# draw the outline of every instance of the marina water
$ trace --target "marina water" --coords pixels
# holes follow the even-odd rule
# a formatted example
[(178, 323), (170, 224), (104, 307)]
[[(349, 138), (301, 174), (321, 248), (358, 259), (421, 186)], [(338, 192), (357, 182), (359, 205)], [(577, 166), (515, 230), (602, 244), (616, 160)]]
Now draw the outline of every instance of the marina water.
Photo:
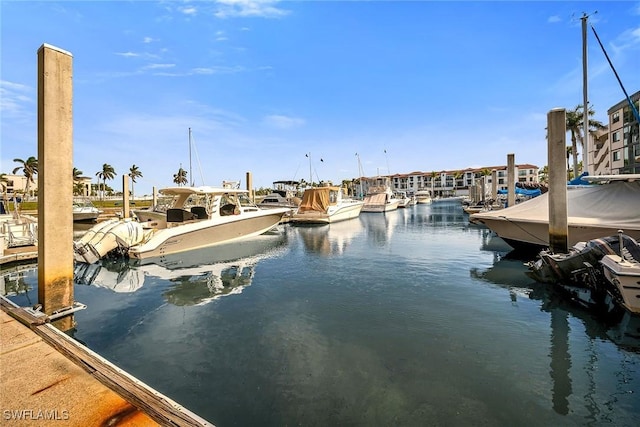
[[(520, 426), (599, 425), (640, 426), (640, 331), (638, 318), (624, 314), (611, 319), (600, 317), (577, 306), (553, 288), (530, 280), (523, 259), (512, 259), (508, 246), (484, 227), (471, 225), (459, 204), (419, 205), (384, 214), (363, 212), (358, 219), (319, 227), (280, 226), (280, 230), (242, 243), (163, 258), (146, 265), (106, 260), (92, 266), (78, 264), (75, 275), (75, 298), (89, 307), (74, 316), (78, 326), (69, 334), (109, 360), (218, 426), (348, 425), (385, 426), (465, 425)], [(5, 279), (6, 292), (18, 305), (29, 306), (37, 303), (37, 272), (33, 269)]]

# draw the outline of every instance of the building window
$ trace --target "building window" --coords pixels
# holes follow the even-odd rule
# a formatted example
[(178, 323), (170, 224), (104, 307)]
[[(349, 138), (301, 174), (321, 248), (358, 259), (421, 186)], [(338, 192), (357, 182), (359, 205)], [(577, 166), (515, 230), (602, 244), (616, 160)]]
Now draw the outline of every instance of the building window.
[(612, 141), (615, 142), (619, 141), (620, 139), (620, 133), (618, 132), (614, 132), (612, 135)]
[(619, 112), (615, 112), (612, 116), (612, 123), (615, 123), (619, 121), (620, 119)]
[(619, 161), (620, 159), (620, 151), (614, 151), (613, 154), (613, 161)]

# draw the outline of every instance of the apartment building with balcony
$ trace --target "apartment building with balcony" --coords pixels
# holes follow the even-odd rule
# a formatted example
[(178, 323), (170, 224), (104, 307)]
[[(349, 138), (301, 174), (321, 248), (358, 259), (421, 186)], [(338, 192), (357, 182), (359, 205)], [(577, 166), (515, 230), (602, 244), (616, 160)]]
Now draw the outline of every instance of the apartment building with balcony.
[[(609, 137), (611, 156), (611, 174), (627, 174), (640, 173), (640, 138), (639, 123), (626, 99), (625, 99), (608, 110), (609, 120)], [(637, 111), (639, 108), (640, 90), (631, 96), (631, 100), (635, 105)]]
[[(431, 191), (432, 196), (469, 195), (471, 189), (484, 181), (486, 190), (493, 187), (492, 177), (495, 170), (497, 189), (507, 189), (507, 165), (500, 166), (489, 166), (477, 168), (468, 168), (460, 170), (451, 170), (427, 172), (413, 172), (406, 174), (400, 174), (390, 175), (393, 191), (403, 191), (413, 195), (418, 189)], [(518, 182), (530, 184), (538, 183), (539, 167), (531, 164), (520, 164), (515, 166), (516, 178)]]
[[(591, 133), (587, 159), (588, 169), (591, 175), (628, 174), (640, 174), (640, 125), (628, 101), (625, 99), (608, 109), (608, 125), (606, 130)], [(635, 106), (636, 111), (640, 111), (640, 90), (629, 97)]]

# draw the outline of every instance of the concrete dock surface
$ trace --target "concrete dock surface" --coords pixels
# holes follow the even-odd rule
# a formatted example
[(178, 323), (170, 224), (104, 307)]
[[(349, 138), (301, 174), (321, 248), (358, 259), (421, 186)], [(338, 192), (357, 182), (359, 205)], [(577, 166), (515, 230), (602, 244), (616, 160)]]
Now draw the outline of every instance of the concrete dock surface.
[(151, 426), (164, 425), (187, 426), (202, 426), (211, 424), (132, 377), (44, 321), (0, 298), (0, 425), (15, 426)]

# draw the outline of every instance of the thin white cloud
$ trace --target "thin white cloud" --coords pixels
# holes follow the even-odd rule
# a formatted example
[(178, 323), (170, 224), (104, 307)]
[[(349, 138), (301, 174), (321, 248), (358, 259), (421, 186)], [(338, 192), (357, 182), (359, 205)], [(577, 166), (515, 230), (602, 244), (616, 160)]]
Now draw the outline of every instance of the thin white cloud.
[(225, 41), (229, 39), (226, 36), (224, 31), (217, 31), (215, 40), (218, 41)]
[(547, 21), (549, 23), (556, 23), (561, 22), (561, 18), (559, 16), (555, 15), (554, 16), (550, 16)]
[(151, 37), (144, 37), (143, 42), (144, 43), (146, 44), (151, 43), (157, 41), (158, 41), (158, 40)]
[(33, 88), (29, 86), (4, 80), (0, 80), (0, 111), (5, 118), (20, 119), (33, 116), (32, 108), (35, 101), (35, 92)]
[(276, 7), (280, 0), (216, 0), (217, 9), (213, 16), (220, 18), (248, 17), (277, 18), (288, 15), (290, 11)]
[(139, 57), (140, 55), (140, 54), (132, 52), (116, 52), (115, 55), (126, 57)]
[(278, 129), (290, 129), (299, 127), (305, 125), (305, 120), (303, 119), (281, 115), (270, 115), (263, 118), (263, 123), (268, 126)]
[(232, 67), (220, 66), (215, 67), (200, 67), (192, 69), (191, 72), (194, 74), (224, 74), (235, 73), (243, 71), (243, 68), (239, 66)]
[(179, 8), (179, 11), (185, 15), (194, 16), (196, 15), (198, 11), (196, 7), (194, 6), (187, 6), (189, 7), (185, 7)]
[(142, 68), (145, 69), (161, 69), (172, 68), (176, 66), (176, 64), (150, 64)]

